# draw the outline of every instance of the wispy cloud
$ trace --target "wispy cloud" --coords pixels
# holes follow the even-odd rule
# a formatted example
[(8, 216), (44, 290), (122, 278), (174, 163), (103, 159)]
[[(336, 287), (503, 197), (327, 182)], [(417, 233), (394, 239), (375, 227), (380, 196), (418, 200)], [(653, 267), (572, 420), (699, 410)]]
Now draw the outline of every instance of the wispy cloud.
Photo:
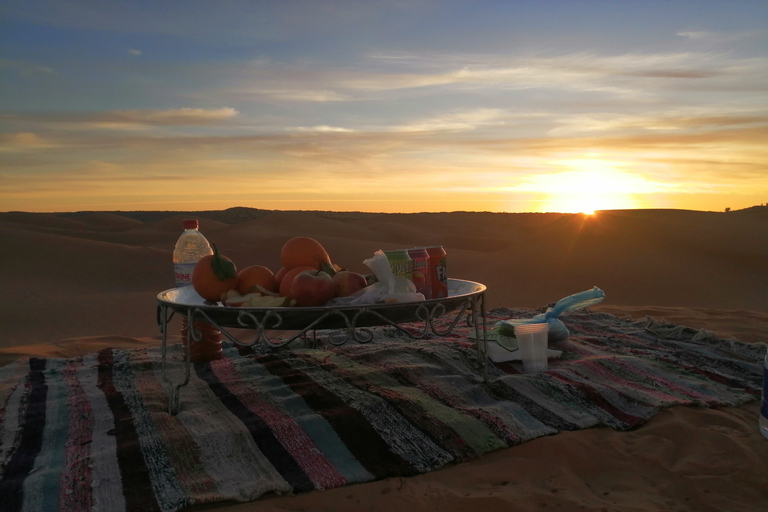
[(566, 92), (597, 92), (634, 100), (676, 89), (703, 88), (710, 90), (733, 91), (768, 73), (768, 58), (737, 59), (718, 53), (679, 52), (672, 53), (604, 55), (585, 53), (542, 56), (521, 56), (446, 54), (411, 54), (400, 56), (373, 54), (358, 66), (353, 67), (318, 65), (313, 63), (289, 64), (261, 60), (251, 67), (230, 70), (236, 87), (221, 87), (218, 93), (253, 97), (284, 102), (325, 102), (366, 101), (444, 91), (475, 93), (486, 92), (500, 93), (535, 89), (556, 90)]
[(510, 114), (504, 110), (482, 108), (484, 109), (459, 110), (424, 119), (409, 122), (389, 127), (384, 130), (395, 132), (436, 132), (445, 131), (466, 132), (475, 130), (480, 127), (495, 126), (501, 125), (510, 119)]
[(0, 134), (0, 151), (21, 151), (34, 150), (53, 146), (50, 142), (46, 141), (43, 137), (31, 132), (17, 132), (15, 133), (4, 133)]
[(0, 70), (14, 74), (18, 76), (26, 77), (43, 76), (55, 74), (55, 70), (51, 67), (31, 62), (11, 60), (4, 59), (0, 59)]
[(296, 127), (287, 129), (288, 131), (307, 132), (317, 132), (326, 133), (330, 132), (341, 133), (350, 133), (356, 131), (348, 128), (330, 126), (326, 125), (317, 125), (319, 126), (305, 127)]
[(562, 136), (582, 134), (593, 132), (610, 132), (614, 134), (629, 133), (636, 133), (640, 131), (679, 132), (707, 131), (737, 128), (735, 127), (768, 125), (768, 115), (740, 115), (736, 113), (723, 115), (718, 115), (716, 108), (711, 112), (705, 112), (700, 115), (687, 114), (683, 112), (646, 112), (642, 114), (625, 114), (609, 112), (605, 113), (575, 114), (563, 117), (555, 121), (557, 125), (547, 133), (553, 136)]
[(677, 36), (697, 42), (720, 43), (725, 43), (747, 39), (754, 39), (768, 36), (768, 31), (755, 31), (757, 30), (738, 32), (725, 32), (698, 30), (690, 30), (686, 31), (681, 31), (676, 34)]
[(11, 125), (17, 125), (34, 126), (45, 129), (66, 126), (70, 129), (78, 130), (93, 129), (135, 130), (151, 127), (192, 126), (211, 126), (218, 125), (234, 118), (238, 115), (238, 110), (228, 107), (213, 109), (188, 108), (168, 109), (115, 110), (98, 112), (40, 112), (28, 113), (10, 112), (0, 113), (0, 119)]
[(215, 124), (235, 117), (239, 114), (234, 108), (225, 107), (216, 109), (185, 108), (162, 110), (149, 109), (141, 110), (119, 110), (107, 112), (104, 116), (107, 120), (111, 118), (117, 121), (123, 121), (127, 123), (162, 126), (177, 125), (202, 125)]

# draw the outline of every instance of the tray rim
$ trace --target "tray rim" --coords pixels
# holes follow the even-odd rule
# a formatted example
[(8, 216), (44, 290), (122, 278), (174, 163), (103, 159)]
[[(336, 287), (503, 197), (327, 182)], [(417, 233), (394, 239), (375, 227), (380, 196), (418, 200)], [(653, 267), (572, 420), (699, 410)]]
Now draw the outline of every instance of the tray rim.
[(295, 306), (287, 307), (283, 306), (277, 307), (257, 307), (225, 306), (221, 302), (213, 303), (181, 303), (167, 298), (168, 293), (181, 288), (177, 287), (164, 290), (156, 295), (158, 303), (172, 308), (178, 311), (189, 309), (217, 312), (231, 311), (236, 312), (243, 311), (247, 313), (270, 312), (309, 312), (320, 313), (332, 311), (352, 312), (375, 309), (402, 308), (410, 306), (417, 308), (423, 305), (435, 305), (446, 302), (453, 302), (482, 294), (487, 290), (487, 286), (478, 282), (460, 279), (447, 278), (449, 282), (462, 283), (477, 288), (472, 291), (440, 298), (428, 299), (421, 301), (403, 302), (397, 303), (327, 306), (305, 307)]

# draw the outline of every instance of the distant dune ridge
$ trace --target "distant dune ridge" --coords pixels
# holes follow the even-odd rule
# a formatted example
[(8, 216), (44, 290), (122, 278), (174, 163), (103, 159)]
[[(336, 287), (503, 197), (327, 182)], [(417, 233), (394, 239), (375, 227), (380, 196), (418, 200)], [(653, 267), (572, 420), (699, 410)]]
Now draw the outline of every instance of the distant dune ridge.
[[(0, 228), (6, 247), (0, 274), (5, 290), (0, 318), (6, 327), (0, 334), (1, 346), (53, 341), (81, 335), (119, 335), (148, 338), (157, 335), (154, 313), (156, 293), (173, 286), (171, 254), (184, 218), (199, 218), (201, 231), (241, 268), (258, 263), (278, 271), (280, 246), (290, 237), (300, 235), (315, 237), (327, 248), (334, 262), (353, 270), (367, 271), (361, 262), (378, 250), (442, 244), (447, 249), (449, 276), (487, 284), (489, 307), (542, 307), (570, 294), (599, 285), (606, 293), (605, 307), (622, 306), (768, 311), (768, 206), (726, 213), (671, 210), (603, 211), (594, 216), (570, 214), (453, 212), (449, 213), (391, 214), (300, 211), (273, 211), (244, 208), (195, 212), (88, 212), (49, 214), (13, 212), (0, 214)], [(38, 321), (46, 317), (57, 329)]]
[[(487, 308), (517, 307), (540, 308), (573, 293), (599, 285), (607, 299), (593, 309), (638, 319), (648, 315), (751, 343), (768, 342), (768, 205), (738, 211), (632, 210), (602, 211), (591, 217), (582, 214), (457, 212), (405, 214), (305, 211), (276, 211), (237, 207), (221, 211), (155, 212), (0, 213), (0, 233), (4, 248), (0, 262), (0, 362), (27, 355), (62, 356), (91, 352), (105, 346), (130, 348), (157, 344), (156, 295), (173, 285), (171, 255), (184, 218), (199, 218), (201, 232), (240, 268), (257, 263), (278, 271), (280, 247), (292, 236), (313, 236), (325, 246), (335, 263), (353, 270), (367, 271), (362, 262), (377, 250), (443, 244), (448, 254), (448, 276), (487, 284)], [(728, 504), (728, 510), (757, 510), (767, 505), (768, 489), (747, 483), (768, 472), (768, 444), (757, 432), (757, 403), (720, 410), (672, 409), (634, 432), (620, 433), (598, 429), (562, 434), (489, 455), (475, 462), (397, 482), (386, 481), (234, 506), (230, 510), (362, 510), (421, 510), (439, 505), (444, 510), (474, 509), (482, 498), (483, 509), (504, 511), (562, 505), (561, 510), (687, 510), (685, 503), (699, 492), (712, 492), (714, 504)]]

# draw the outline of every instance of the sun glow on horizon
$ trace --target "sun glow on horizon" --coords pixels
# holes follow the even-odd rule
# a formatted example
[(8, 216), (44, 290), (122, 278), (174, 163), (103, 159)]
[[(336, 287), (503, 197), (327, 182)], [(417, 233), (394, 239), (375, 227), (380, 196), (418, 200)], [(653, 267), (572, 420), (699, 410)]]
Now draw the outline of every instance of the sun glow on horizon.
[(539, 210), (545, 212), (580, 213), (591, 214), (598, 210), (643, 208), (647, 203), (641, 199), (640, 195), (670, 191), (671, 187), (667, 184), (651, 181), (640, 175), (620, 170), (626, 164), (597, 159), (588, 158), (551, 162), (554, 164), (569, 169), (558, 173), (534, 176), (526, 183), (517, 189), (523, 191), (535, 191), (545, 194), (546, 198)]

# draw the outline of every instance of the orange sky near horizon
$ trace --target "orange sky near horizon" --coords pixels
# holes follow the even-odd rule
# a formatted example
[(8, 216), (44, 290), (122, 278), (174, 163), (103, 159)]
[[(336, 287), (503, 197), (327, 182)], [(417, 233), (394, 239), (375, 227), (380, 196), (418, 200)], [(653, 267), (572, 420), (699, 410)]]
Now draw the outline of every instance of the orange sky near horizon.
[(469, 1), (359, 4), (336, 0), (326, 2), (226, 3), (192, 0), (192, 7), (143, 3), (32, 0), (5, 7), (0, 69), (0, 211), (62, 212), (92, 210), (216, 210), (239, 206), (267, 209), (390, 212), (488, 211), (497, 212), (584, 212), (603, 209), (668, 208), (714, 211), (736, 210), (768, 202), (768, 4), (737, 2), (592, 1), (575, 3), (553, 1), (494, 3), (481, 10)]

